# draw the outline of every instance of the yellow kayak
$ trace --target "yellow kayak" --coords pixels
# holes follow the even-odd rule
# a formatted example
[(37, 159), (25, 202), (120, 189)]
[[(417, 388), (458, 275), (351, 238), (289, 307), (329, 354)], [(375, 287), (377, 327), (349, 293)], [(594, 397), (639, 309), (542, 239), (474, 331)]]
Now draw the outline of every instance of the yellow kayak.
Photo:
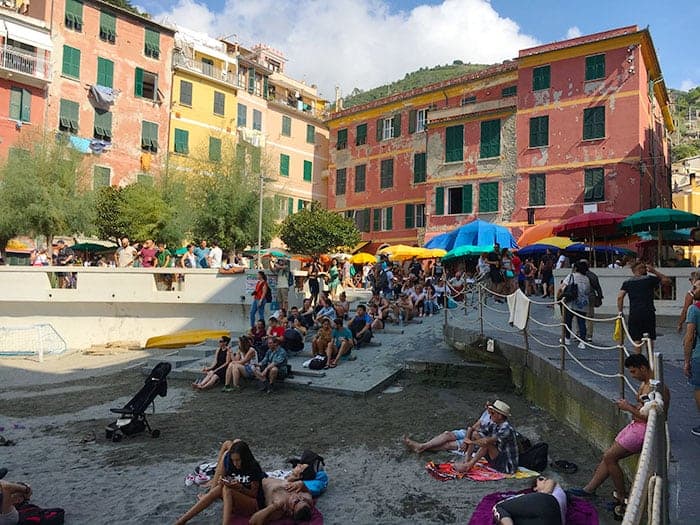
[(230, 332), (226, 330), (189, 330), (166, 335), (151, 337), (146, 341), (145, 348), (162, 348), (164, 349), (177, 348), (200, 343), (208, 339), (215, 339), (224, 336), (230, 336)]

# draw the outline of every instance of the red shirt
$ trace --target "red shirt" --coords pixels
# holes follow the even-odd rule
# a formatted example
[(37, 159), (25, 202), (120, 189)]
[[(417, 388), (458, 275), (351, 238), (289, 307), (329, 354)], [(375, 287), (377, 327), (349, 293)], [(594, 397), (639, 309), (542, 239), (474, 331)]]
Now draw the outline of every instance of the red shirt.
[(258, 280), (256, 284), (254, 293), (253, 295), (254, 299), (260, 300), (264, 298), (266, 294), (265, 293), (265, 287), (267, 283), (266, 282), (262, 280)]
[(269, 329), (269, 333), (268, 335), (276, 337), (284, 337), (285, 330), (284, 327), (280, 326), (276, 326), (274, 327), (270, 327)]
[(521, 259), (516, 255), (513, 255), (511, 261), (511, 262), (513, 266), (514, 273), (517, 275), (520, 271), (520, 270), (522, 263)]

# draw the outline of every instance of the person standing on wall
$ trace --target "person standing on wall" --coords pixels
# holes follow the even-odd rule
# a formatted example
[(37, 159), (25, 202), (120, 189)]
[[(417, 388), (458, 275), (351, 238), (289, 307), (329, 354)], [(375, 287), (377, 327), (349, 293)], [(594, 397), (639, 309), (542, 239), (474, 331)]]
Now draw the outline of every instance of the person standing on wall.
[(251, 330), (255, 325), (255, 315), (258, 314), (258, 319), (264, 322), (265, 316), (265, 306), (268, 298), (271, 298), (271, 292), (267, 281), (267, 277), (264, 271), (258, 271), (256, 284), (253, 292), (252, 293), (253, 300), (250, 313), (250, 320)]

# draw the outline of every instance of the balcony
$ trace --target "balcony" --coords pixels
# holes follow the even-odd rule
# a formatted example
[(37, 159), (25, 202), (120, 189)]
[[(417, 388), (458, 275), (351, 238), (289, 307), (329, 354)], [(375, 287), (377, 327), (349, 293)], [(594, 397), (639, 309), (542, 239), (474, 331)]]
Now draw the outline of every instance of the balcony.
[(216, 67), (212, 65), (187, 56), (180, 52), (173, 53), (173, 68), (178, 68), (186, 70), (190, 72), (195, 73), (213, 80), (219, 82), (235, 87), (237, 86), (236, 77), (234, 73), (229, 74), (229, 72)]
[(0, 49), (0, 66), (3, 76), (10, 77), (16, 77), (18, 81), (24, 82), (33, 85), (42, 85), (50, 81), (50, 64), (45, 58), (37, 56), (10, 46), (5, 46)]
[(470, 103), (456, 107), (452, 107), (440, 109), (430, 110), (428, 114), (429, 123), (435, 123), (443, 121), (449, 121), (455, 119), (480, 113), (486, 113), (506, 109), (515, 109), (517, 102), (517, 96), (511, 96), (505, 98), (481, 102)]

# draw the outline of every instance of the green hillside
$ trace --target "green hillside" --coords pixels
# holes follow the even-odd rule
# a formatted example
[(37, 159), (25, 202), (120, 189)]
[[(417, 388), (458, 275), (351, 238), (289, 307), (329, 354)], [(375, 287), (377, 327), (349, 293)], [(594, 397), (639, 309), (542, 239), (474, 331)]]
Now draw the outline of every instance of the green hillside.
[(360, 105), (398, 93), (468, 74), (488, 67), (488, 65), (478, 64), (465, 64), (456, 59), (451, 65), (436, 66), (431, 68), (426, 67), (406, 74), (403, 79), (365, 91), (355, 88), (343, 101), (343, 108), (345, 109)]
[(673, 162), (688, 157), (700, 154), (700, 103), (700, 87), (696, 87), (687, 92), (674, 89), (670, 89), (669, 91), (673, 105), (673, 118), (677, 128), (672, 137), (671, 157)]

